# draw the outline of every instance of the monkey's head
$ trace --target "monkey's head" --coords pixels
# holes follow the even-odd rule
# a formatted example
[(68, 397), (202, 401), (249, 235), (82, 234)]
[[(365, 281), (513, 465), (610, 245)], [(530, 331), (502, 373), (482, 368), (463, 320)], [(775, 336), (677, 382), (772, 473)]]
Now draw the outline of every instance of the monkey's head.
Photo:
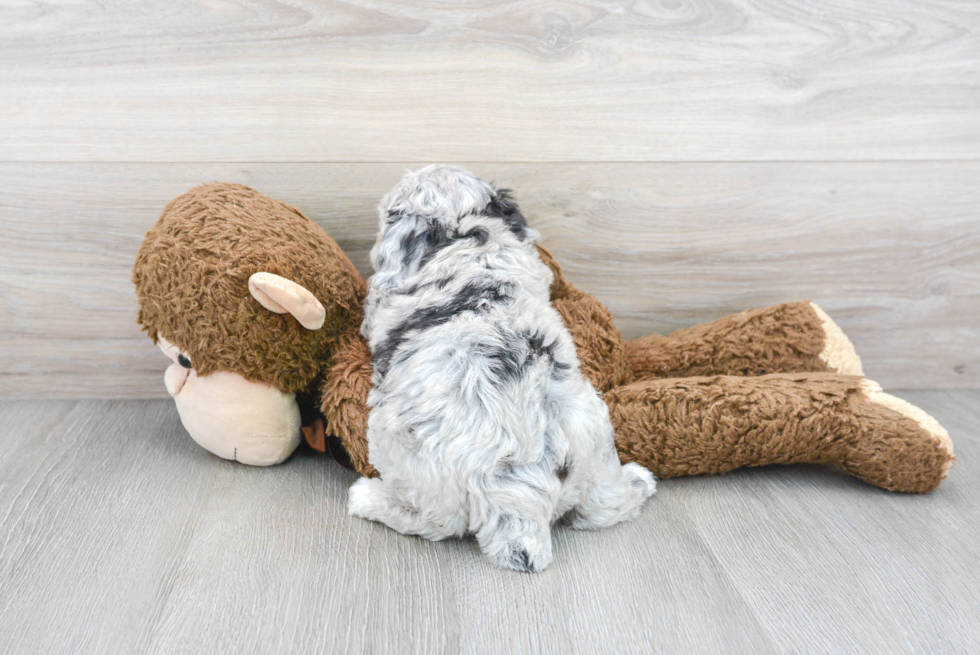
[(299, 444), (301, 419), (297, 396), (316, 396), (326, 360), (341, 334), (359, 324), (365, 288), (362, 277), (334, 240), (298, 210), (241, 185), (218, 183), (199, 186), (169, 203), (142, 243), (132, 274), (140, 305), (138, 322), (172, 362), (165, 374), (166, 387), (174, 399), (185, 428), (198, 443), (218, 456), (253, 465), (271, 465), (285, 460)]

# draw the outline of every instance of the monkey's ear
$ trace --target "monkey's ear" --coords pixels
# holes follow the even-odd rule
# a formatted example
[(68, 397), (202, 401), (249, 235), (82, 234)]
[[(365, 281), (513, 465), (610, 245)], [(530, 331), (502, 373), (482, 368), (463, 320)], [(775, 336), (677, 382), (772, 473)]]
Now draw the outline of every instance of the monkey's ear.
[(278, 314), (288, 313), (292, 315), (307, 329), (314, 330), (323, 327), (326, 312), (323, 306), (311, 292), (302, 286), (286, 278), (267, 272), (259, 272), (250, 276), (248, 285), (251, 295), (264, 307)]

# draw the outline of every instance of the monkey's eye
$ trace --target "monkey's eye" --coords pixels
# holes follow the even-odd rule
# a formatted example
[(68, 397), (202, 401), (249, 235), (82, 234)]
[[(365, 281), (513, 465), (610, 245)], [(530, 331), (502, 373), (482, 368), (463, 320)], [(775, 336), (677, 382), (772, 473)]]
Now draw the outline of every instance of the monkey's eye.
[(179, 354), (177, 360), (179, 364), (183, 367), (187, 369), (192, 369), (192, 364), (188, 357), (183, 354)]

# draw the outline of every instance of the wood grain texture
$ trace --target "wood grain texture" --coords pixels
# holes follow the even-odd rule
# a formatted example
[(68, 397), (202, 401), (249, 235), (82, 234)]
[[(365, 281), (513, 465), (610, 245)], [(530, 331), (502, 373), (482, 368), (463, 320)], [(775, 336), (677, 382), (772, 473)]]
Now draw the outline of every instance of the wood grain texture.
[(923, 496), (892, 494), (848, 478), (835, 477), (816, 467), (770, 467), (764, 472), (742, 470), (720, 479), (689, 479), (681, 482), (690, 496), (686, 508), (693, 521), (710, 540), (712, 552), (751, 608), (766, 618), (764, 622), (782, 652), (973, 652), (980, 648), (980, 569), (977, 477), (980, 473), (979, 392), (919, 392), (899, 394), (943, 421), (955, 444), (957, 461), (948, 478), (934, 494)]
[[(664, 332), (753, 307), (809, 298), (821, 303), (852, 338), (870, 376), (890, 388), (968, 388), (980, 386), (980, 163), (497, 164), (473, 163), (476, 173), (515, 189), (523, 209), (574, 281), (610, 306), (625, 337)], [(403, 173), (404, 165), (249, 164), (0, 164), (0, 389), (0, 397), (165, 397), (162, 376), (165, 360), (138, 330), (130, 270), (141, 239), (168, 200), (204, 180), (240, 181), (301, 208), (335, 237), (364, 274), (376, 227), (375, 203)]]
[(977, 159), (980, 142), (980, 5), (954, 0), (825, 0), (803, 3), (774, 0), (618, 0), (446, 2), (225, 0), (218, 2), (4, 2), (0, 12), (0, 161), (323, 161), (704, 161)]
[(537, 576), (490, 568), (470, 539), (435, 543), (399, 535), (382, 526), (345, 516), (346, 491), (355, 475), (304, 449), (280, 467), (254, 468), (220, 460), (196, 446), (183, 431), (174, 407), (167, 401), (0, 402), (0, 653), (298, 652), (560, 652), (564, 653), (735, 652), (975, 652), (980, 646), (980, 569), (977, 565), (978, 503), (980, 392), (918, 392), (905, 395), (948, 426), (960, 459), (941, 489), (927, 496), (892, 495), (820, 467), (769, 467), (716, 477), (666, 480), (635, 522), (595, 533), (557, 529), (554, 566)]
[[(151, 405), (92, 402), (84, 404), (54, 403), (53, 411), (64, 413), (62, 420), (28, 429), (30, 436), (4, 463), (0, 483), (0, 575), (0, 651), (9, 652), (127, 652), (140, 643), (141, 630), (152, 628), (169, 592), (171, 573), (199, 519), (199, 507), (212, 483), (200, 460), (186, 460), (179, 476), (164, 461), (186, 447), (181, 426), (171, 421), (173, 410), (161, 404)], [(4, 450), (21, 435), (3, 427)], [(52, 411), (51, 402), (31, 406), (41, 415)]]

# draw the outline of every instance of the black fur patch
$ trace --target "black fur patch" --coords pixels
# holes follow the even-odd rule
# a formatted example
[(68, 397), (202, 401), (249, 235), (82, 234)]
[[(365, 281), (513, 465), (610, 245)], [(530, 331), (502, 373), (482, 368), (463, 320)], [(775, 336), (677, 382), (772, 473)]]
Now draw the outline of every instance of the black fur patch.
[(497, 189), (492, 199), (483, 212), (488, 216), (503, 220), (509, 229), (522, 242), (526, 236), (527, 221), (512, 198), (511, 191), (507, 189)]
[(296, 401), (300, 410), (301, 418), (301, 425), (306, 426), (310, 425), (318, 418), (325, 418), (321, 412), (319, 406), (319, 395), (309, 392), (296, 393)]
[(500, 348), (485, 346), (480, 349), (479, 354), (486, 357), (490, 362), (489, 368), (492, 374), (498, 381), (502, 382), (517, 379), (526, 368), (529, 363), (529, 358), (517, 348)]
[(444, 324), (461, 313), (473, 311), (485, 312), (493, 306), (511, 299), (512, 290), (507, 286), (489, 286), (467, 283), (456, 295), (443, 305), (422, 308), (415, 311), (401, 324), (390, 331), (386, 340), (378, 346), (373, 354), (374, 369), (382, 376), (386, 374), (394, 355), (410, 333), (424, 330)]
[(488, 242), (490, 238), (490, 232), (484, 227), (480, 226), (472, 229), (468, 232), (458, 234), (460, 239), (465, 239), (472, 238), (476, 240), (477, 245), (482, 246)]
[(414, 295), (420, 290), (424, 288), (436, 287), (440, 290), (444, 290), (455, 278), (455, 276), (451, 275), (449, 276), (428, 282), (412, 284), (411, 286), (395, 290), (392, 293), (396, 295)]
[(427, 224), (421, 232), (415, 230), (401, 238), (400, 249), (403, 254), (403, 264), (406, 270), (411, 270), (411, 266), (418, 256), (418, 269), (422, 268), (432, 257), (452, 241), (444, 228), (438, 224)]
[(512, 550), (510, 560), (513, 565), (513, 568), (522, 572), (535, 572), (530, 560), (530, 556), (526, 549), (515, 544), (511, 546)]
[[(422, 268), (441, 250), (452, 243), (460, 239), (474, 239), (479, 246), (485, 245), (490, 239), (490, 232), (485, 227), (476, 227), (465, 233), (459, 233), (454, 237), (438, 226), (430, 226), (423, 235), (424, 239), (420, 239), (416, 243), (423, 242), (424, 252), (418, 263), (418, 269)], [(411, 253), (406, 250), (405, 260), (407, 264), (413, 261), (417, 249)], [(402, 249), (406, 248), (407, 244), (403, 238)]]
[(544, 344), (544, 336), (538, 333), (523, 332), (518, 335), (512, 347), (500, 349), (496, 348), (492, 349), (487, 348), (484, 354), (491, 360), (491, 372), (501, 381), (509, 381), (517, 379), (538, 359), (542, 357), (548, 357), (553, 368), (552, 375), (555, 379), (561, 379), (565, 372), (571, 368), (569, 364), (557, 361), (555, 357), (556, 342)]
[(545, 356), (551, 360), (555, 368), (562, 370), (567, 370), (571, 368), (569, 364), (557, 361), (555, 357), (556, 342), (552, 342), (547, 344), (544, 343), (544, 336), (540, 334), (536, 334), (528, 336), (528, 343), (530, 351), (536, 357)]

